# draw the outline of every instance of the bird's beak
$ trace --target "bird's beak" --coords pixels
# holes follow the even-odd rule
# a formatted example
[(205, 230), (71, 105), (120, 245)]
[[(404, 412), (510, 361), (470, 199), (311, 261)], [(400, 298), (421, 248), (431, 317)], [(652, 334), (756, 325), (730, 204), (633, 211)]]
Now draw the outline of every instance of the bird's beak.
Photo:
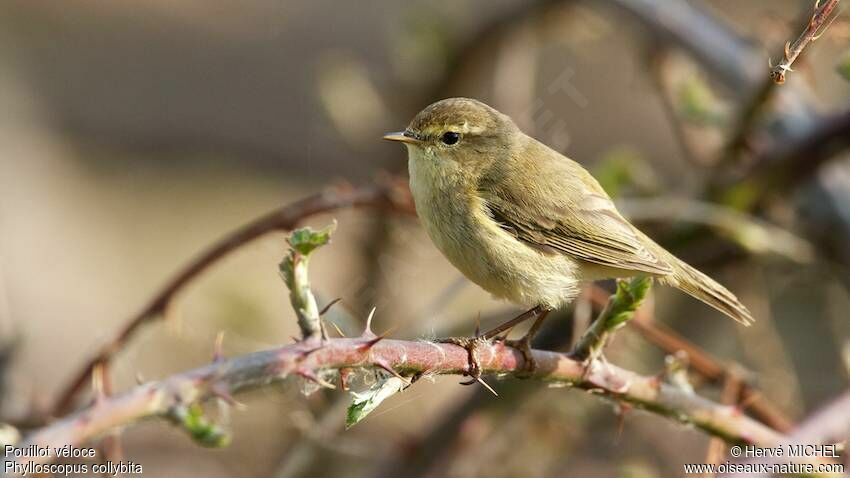
[(419, 144), (421, 141), (414, 137), (408, 132), (404, 131), (405, 132), (398, 132), (388, 133), (383, 136), (383, 139), (390, 141), (396, 141), (411, 144)]

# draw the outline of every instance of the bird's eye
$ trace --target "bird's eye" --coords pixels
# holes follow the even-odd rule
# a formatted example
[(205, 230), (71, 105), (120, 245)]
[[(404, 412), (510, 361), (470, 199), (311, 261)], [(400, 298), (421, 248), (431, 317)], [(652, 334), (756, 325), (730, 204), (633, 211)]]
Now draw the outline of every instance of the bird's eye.
[(449, 131), (442, 134), (441, 140), (444, 144), (449, 145), (453, 145), (458, 142), (460, 138), (460, 134), (456, 132)]

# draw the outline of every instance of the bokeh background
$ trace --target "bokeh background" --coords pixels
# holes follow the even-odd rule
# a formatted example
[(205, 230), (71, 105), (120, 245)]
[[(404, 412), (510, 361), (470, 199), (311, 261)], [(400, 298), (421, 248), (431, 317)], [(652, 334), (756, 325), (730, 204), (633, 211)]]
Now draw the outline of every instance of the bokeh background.
[[(289, 0), (138, 2), (4, 0), (0, 5), (0, 340), (3, 344), (1, 418), (11, 424), (47, 409), (74, 373), (180, 267), (215, 239), (264, 212), (342, 180), (365, 185), (382, 172), (406, 174), (405, 150), (379, 140), (382, 132), (399, 130), (426, 104), (451, 95), (476, 97), (513, 116), (525, 130), (590, 168), (655, 237), (738, 293), (759, 321), (745, 329), (679, 293), (656, 287), (653, 317), (726, 363), (735, 363), (790, 420), (798, 421), (846, 389), (850, 299), (850, 164), (845, 153), (850, 92), (850, 25), (844, 15), (809, 49), (753, 122), (742, 148), (727, 148), (750, 102), (767, 77), (768, 57), (779, 60), (784, 42), (796, 37), (813, 1), (694, 1), (610, 0), (593, 2), (508, 0), (334, 2)], [(585, 393), (551, 388), (533, 381), (493, 380), (499, 399), (447, 377), (415, 384), (351, 430), (342, 430), (347, 396), (339, 391), (304, 396), (296, 380), (241, 396), (247, 409), (230, 411), (233, 445), (219, 451), (197, 448), (181, 431), (161, 422), (142, 423), (121, 433), (124, 458), (143, 464), (146, 476), (595, 476), (646, 477), (679, 475), (682, 463), (706, 461), (708, 438), (699, 432), (638, 411), (619, 416), (615, 406)], [(377, 307), (375, 328), (408, 338), (471, 334), (478, 313), (491, 325), (518, 312), (469, 284), (441, 257), (414, 220), (361, 211), (344, 211), (309, 221), (319, 227), (335, 219), (340, 223), (332, 245), (317, 253), (311, 277), (322, 302), (343, 298), (328, 318), (354, 334), (371, 308)], [(131, 341), (110, 370), (115, 390), (205, 364), (219, 330), (228, 356), (288, 343), (298, 330), (276, 267), (285, 250), (284, 236), (276, 233), (234, 252), (173, 301), (164, 321), (153, 322)], [(663, 370), (665, 353), (627, 327), (608, 349), (610, 361), (648, 375)], [(783, 233), (748, 220), (707, 228), (666, 207), (698, 200), (723, 200), (722, 208), (748, 210)], [(788, 159), (779, 154), (826, 124), (840, 125), (827, 150)], [(551, 348), (568, 346), (569, 311), (557, 319), (547, 339)], [(717, 400), (721, 386), (707, 384), (698, 391)], [(754, 178), (781, 178), (762, 189)]]

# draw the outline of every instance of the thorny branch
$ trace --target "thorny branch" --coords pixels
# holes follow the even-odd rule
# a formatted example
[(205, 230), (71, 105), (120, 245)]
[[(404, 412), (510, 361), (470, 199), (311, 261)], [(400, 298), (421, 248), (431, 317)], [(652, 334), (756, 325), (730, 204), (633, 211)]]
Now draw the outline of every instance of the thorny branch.
[[(468, 351), (454, 345), (420, 341), (378, 340), (368, 335), (362, 338), (331, 338), (322, 345), (305, 342), (217, 362), (164, 380), (143, 385), (123, 394), (105, 398), (89, 408), (73, 414), (31, 434), (22, 445), (59, 446), (69, 444), (78, 445), (118, 427), (149, 417), (174, 416), (174, 410), (211, 398), (230, 395), (278, 381), (290, 375), (300, 376), (307, 380), (317, 380), (320, 371), (332, 369), (387, 366), (404, 375), (464, 374), (468, 367)], [(591, 364), (589, 371), (584, 364), (560, 353), (534, 350), (533, 355), (538, 367), (532, 376), (556, 384), (573, 385), (616, 401), (621, 401), (699, 428), (731, 442), (751, 443), (767, 446), (782, 439), (778, 433), (741, 413), (739, 409), (720, 405), (660, 381), (655, 377), (645, 377), (612, 365)], [(480, 349), (481, 365), (487, 373), (511, 374), (524, 372), (522, 353), (498, 342)]]
[(79, 394), (87, 387), (93, 370), (98, 364), (108, 362), (145, 323), (162, 315), (174, 297), (198, 276), (223, 257), (243, 245), (271, 232), (290, 230), (309, 217), (343, 208), (354, 208), (367, 207), (392, 210), (413, 214), (414, 208), (406, 186), (401, 188), (396, 182), (387, 179), (370, 186), (358, 188), (342, 185), (330, 188), (324, 191), (273, 211), (241, 227), (220, 239), (183, 268), (157, 293), (145, 307), (131, 317), (112, 339), (105, 343), (62, 392), (52, 410), (51, 415), (60, 416), (72, 409)]
[[(233, 394), (272, 383), (293, 375), (319, 386), (333, 388), (328, 372), (365, 368), (385, 371), (402, 385), (425, 375), (450, 374), (470, 374), (468, 351), (455, 345), (422, 341), (415, 342), (385, 339), (372, 333), (367, 320), (366, 329), (359, 338), (318, 339), (315, 325), (302, 325), (305, 339), (293, 345), (226, 360), (221, 359), (219, 345), (215, 346), (214, 360), (210, 365), (138, 387), (118, 396), (100, 396), (91, 407), (29, 434), (22, 447), (80, 445), (93, 438), (148, 417), (164, 418), (185, 429), (198, 442), (207, 446), (224, 446), (231, 438), (204, 416), (200, 403), (212, 397), (234, 404)], [(769, 446), (782, 440), (780, 434), (743, 414), (738, 408), (720, 405), (698, 396), (689, 388), (664, 383), (657, 377), (647, 377), (610, 365), (553, 352), (532, 351), (537, 368), (530, 375), (552, 383), (573, 386), (697, 427), (712, 435), (731, 442)], [(604, 332), (590, 340), (598, 345), (603, 343), (603, 338), (633, 313), (646, 291), (649, 281), (637, 281), (621, 286), (607, 310), (597, 322), (604, 324)], [(499, 342), (484, 341), (478, 351), (479, 366), (485, 373), (529, 376), (522, 352)], [(302, 228), (289, 237), (290, 248), (305, 256), (329, 241), (329, 230), (317, 232)], [(292, 306), (298, 308), (311, 294), (304, 261), (302, 282), (292, 291)], [(25, 458), (3, 469), (19, 470), (18, 466), (49, 461), (51, 454)]]
[(726, 146), (721, 160), (727, 164), (733, 164), (739, 151), (746, 149), (748, 140), (752, 134), (757, 124), (757, 120), (773, 95), (777, 85), (784, 84), (786, 72), (791, 71), (791, 66), (809, 43), (817, 39), (829, 25), (823, 25), (830, 16), (840, 0), (826, 0), (822, 5), (820, 0), (816, 0), (814, 13), (808, 21), (802, 35), (791, 45), (789, 41), (784, 48), (784, 57), (776, 66), (771, 66), (768, 78), (761, 82), (759, 87), (742, 110), (732, 137)]
[(770, 73), (770, 78), (777, 84), (783, 84), (785, 81), (786, 72), (792, 71), (791, 67), (794, 62), (804, 50), (808, 44), (820, 38), (836, 17), (831, 17), (832, 13), (840, 0), (815, 0), (814, 12), (805, 29), (801, 34), (793, 43), (787, 42), (784, 48), (784, 57), (777, 65), (771, 66)]

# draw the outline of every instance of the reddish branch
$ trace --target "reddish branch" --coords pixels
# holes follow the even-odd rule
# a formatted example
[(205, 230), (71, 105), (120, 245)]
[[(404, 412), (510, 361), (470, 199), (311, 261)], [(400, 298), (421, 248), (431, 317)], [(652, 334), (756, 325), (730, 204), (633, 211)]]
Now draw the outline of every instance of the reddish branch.
[(793, 43), (787, 42), (784, 48), (784, 58), (776, 65), (771, 67), (770, 74), (770, 78), (777, 84), (784, 84), (786, 72), (791, 71), (791, 66), (807, 46), (810, 42), (817, 40), (830, 25), (827, 23), (840, 0), (817, 0), (815, 3), (814, 12), (800, 36)]
[[(419, 341), (381, 340), (368, 333), (360, 338), (342, 338), (325, 341), (307, 341), (275, 349), (215, 362), (209, 365), (135, 388), (121, 395), (105, 397), (88, 408), (57, 421), (28, 436), (22, 447), (33, 445), (46, 446), (81, 445), (116, 428), (149, 417), (168, 417), (175, 409), (210, 398), (221, 397), (231, 400), (231, 395), (249, 389), (259, 387), (292, 375), (316, 381), (320, 370), (363, 367), (388, 368), (409, 376), (424, 374), (462, 374), (468, 370), (468, 352), (456, 345)], [(766, 446), (779, 442), (782, 438), (778, 433), (743, 414), (738, 408), (716, 404), (689, 391), (664, 383), (656, 377), (647, 377), (610, 365), (594, 362), (587, 371), (584, 364), (560, 353), (534, 350), (533, 355), (538, 367), (533, 376), (538, 379), (575, 386), (593, 393), (689, 424), (730, 442), (755, 444)], [(515, 349), (497, 343), (479, 348), (481, 366), (487, 373), (510, 374), (525, 372), (522, 354)]]
[(70, 411), (80, 393), (87, 388), (93, 371), (98, 364), (106, 363), (117, 353), (141, 326), (151, 320), (163, 315), (172, 299), (190, 282), (230, 252), (270, 232), (290, 230), (309, 217), (343, 208), (355, 208), (366, 207), (393, 210), (414, 214), (414, 208), (406, 186), (400, 187), (398, 182), (387, 179), (365, 187), (355, 188), (345, 185), (336, 186), (319, 193), (273, 211), (243, 226), (220, 239), (181, 270), (155, 295), (147, 305), (131, 317), (112, 339), (102, 346), (62, 392), (52, 411), (52, 416), (60, 416)]
[[(685, 353), (688, 358), (689, 369), (703, 379), (716, 384), (723, 384), (730, 380), (738, 382), (740, 406), (749, 411), (762, 422), (783, 433), (790, 431), (795, 424), (761, 394), (761, 392), (751, 384), (745, 381), (727, 364), (722, 363), (700, 347), (649, 317), (643, 309), (639, 309), (636, 313), (635, 319), (629, 322), (629, 326), (641, 334), (644, 338), (669, 354)], [(604, 307), (608, 299), (609, 293), (600, 287), (592, 287), (590, 298), (596, 308)]]

